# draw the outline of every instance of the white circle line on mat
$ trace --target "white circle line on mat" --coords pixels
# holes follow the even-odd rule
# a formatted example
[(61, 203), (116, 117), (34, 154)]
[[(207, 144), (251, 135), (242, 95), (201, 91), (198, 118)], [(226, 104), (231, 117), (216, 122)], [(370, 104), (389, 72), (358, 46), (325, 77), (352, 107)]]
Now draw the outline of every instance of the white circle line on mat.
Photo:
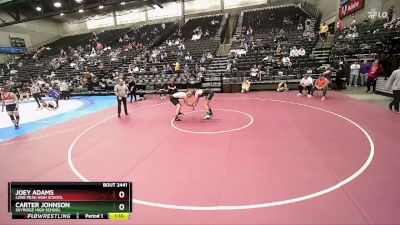
[[(278, 102), (302, 106), (322, 111), (338, 117), (352, 124), (360, 130), (368, 140), (370, 147), (370, 153), (365, 163), (353, 174), (345, 179), (330, 187), (314, 193), (289, 199), (279, 201), (262, 203), (257, 204), (235, 205), (202, 206), (178, 205), (153, 202), (136, 199), (132, 199), (133, 203), (154, 207), (170, 209), (185, 210), (210, 211), (223, 210), (239, 210), (263, 208), (277, 206), (299, 202), (315, 198), (333, 191), (352, 181), (362, 174), (368, 167), (371, 163), (373, 159), (375, 151), (375, 146), (373, 141), (367, 131), (355, 122), (348, 118), (339, 114), (317, 107), (304, 104), (274, 99), (252, 98), (216, 98), (216, 100), (256, 100)], [(75, 139), (71, 144), (68, 151), (68, 163), (72, 171), (83, 181), (88, 182), (89, 180), (80, 173), (73, 164), (72, 157), (72, 152), (75, 145), (80, 138), (91, 129), (102, 123), (115, 117), (116, 116), (111, 116), (93, 125), (88, 128), (75, 138)], [(156, 104), (145, 107), (139, 108), (134, 111), (157, 106), (163, 104)]]
[[(213, 109), (213, 111), (223, 111), (234, 112), (242, 114), (246, 116), (250, 119), (248, 123), (246, 125), (236, 128), (226, 130), (214, 131), (192, 131), (183, 129), (176, 126), (174, 122), (174, 118), (172, 119), (170, 123), (173, 128), (179, 131), (194, 134), (217, 134), (226, 133), (230, 132), (237, 131), (244, 129), (248, 127), (253, 123), (254, 119), (250, 114), (240, 111), (236, 110), (226, 109)], [(201, 110), (199, 111), (193, 111), (185, 113), (185, 115), (198, 112), (204, 111), (206, 110)]]

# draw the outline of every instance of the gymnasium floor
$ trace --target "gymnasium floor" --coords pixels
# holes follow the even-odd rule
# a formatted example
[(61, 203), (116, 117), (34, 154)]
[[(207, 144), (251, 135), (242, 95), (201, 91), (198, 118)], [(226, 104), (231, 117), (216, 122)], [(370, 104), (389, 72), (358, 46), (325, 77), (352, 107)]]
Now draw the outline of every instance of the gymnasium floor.
[[(84, 114), (66, 119), (57, 124), (45, 126), (0, 143), (0, 224), (69, 224), (77, 221), (12, 221), (7, 213), (7, 181), (132, 181), (134, 185), (134, 203), (133, 216), (130, 221), (78, 221), (82, 224), (124, 223), (129, 224), (400, 224), (399, 204), (400, 176), (399, 148), (400, 116), (383, 107), (357, 100), (340, 93), (330, 92), (326, 102), (318, 98), (297, 97), (295, 91), (286, 93), (258, 92), (246, 94), (217, 94), (212, 102), (215, 114), (212, 120), (206, 121), (200, 120), (205, 112), (184, 108), (183, 122), (173, 122), (174, 106), (167, 100), (160, 100), (155, 96), (145, 101), (129, 104), (130, 116), (116, 117), (115, 101), (103, 109), (89, 110)], [(94, 106), (104, 99), (95, 99)], [(79, 111), (75, 107), (68, 114)]]

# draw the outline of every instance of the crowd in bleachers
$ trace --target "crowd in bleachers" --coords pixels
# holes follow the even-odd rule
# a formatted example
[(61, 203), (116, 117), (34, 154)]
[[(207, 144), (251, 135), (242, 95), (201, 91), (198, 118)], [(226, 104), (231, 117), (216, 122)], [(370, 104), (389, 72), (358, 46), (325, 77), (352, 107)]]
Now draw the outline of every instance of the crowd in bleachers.
[(316, 41), (314, 31), (311, 26), (312, 20), (301, 10), (293, 5), (281, 7), (272, 7), (260, 10), (249, 11), (244, 13), (242, 32), (233, 38), (231, 54), (228, 59), (225, 79), (238, 80), (242, 80), (247, 76), (253, 81), (261, 81), (282, 77), (291, 76), (297, 78), (297, 71), (313, 48)]
[[(126, 79), (131, 83), (135, 83), (135, 87), (140, 88), (145, 92), (151, 92), (157, 89), (162, 89), (172, 83), (182, 88), (200, 85), (208, 63), (214, 56), (218, 46), (218, 42), (214, 40), (215, 35), (221, 24), (222, 15), (191, 19), (177, 30), (175, 23), (166, 23), (146, 25), (138, 29), (125, 28), (106, 31), (97, 34), (93, 33), (72, 36), (68, 36), (35, 50), (31, 51), (16, 63), (7, 64), (2, 71), (4, 82), (18, 92), (21, 87), (39, 85), (46, 94), (48, 87), (67, 89), (68, 92), (80, 92), (84, 91), (89, 94), (98, 93), (112, 93), (112, 87), (121, 79)], [(190, 34), (199, 36), (195, 40), (191, 38)]]

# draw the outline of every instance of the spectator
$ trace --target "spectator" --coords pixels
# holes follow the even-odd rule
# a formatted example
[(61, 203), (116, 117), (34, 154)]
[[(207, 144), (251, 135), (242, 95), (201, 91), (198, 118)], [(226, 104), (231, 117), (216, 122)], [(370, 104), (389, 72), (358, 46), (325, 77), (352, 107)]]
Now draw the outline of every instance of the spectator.
[(180, 62), (178, 59), (175, 64), (175, 72), (179, 73), (181, 69)]
[(277, 90), (279, 92), (285, 92), (289, 91), (288, 87), (286, 82), (282, 81), (284, 82), (280, 82), (278, 85)]
[(391, 103), (389, 105), (389, 109), (392, 110), (393, 106), (397, 113), (400, 113), (399, 109), (400, 99), (400, 69), (394, 70), (388, 81), (386, 87), (387, 90), (392, 90), (393, 92), (393, 99)]
[(289, 57), (288, 56), (284, 56), (282, 59), (282, 62), (285, 67), (291, 67), (292, 63), (291, 65), (291, 61)]
[(370, 68), (370, 69), (368, 73), (367, 84), (367, 88), (366, 92), (368, 93), (370, 90), (371, 84), (373, 88), (373, 93), (375, 93), (377, 77), (382, 74), (383, 74), (383, 68), (379, 63), (379, 59), (376, 59)]
[(354, 15), (353, 18), (350, 23), (349, 26), (350, 27), (352, 27), (356, 25), (356, 19)]
[(302, 23), (298, 23), (297, 30), (303, 30), (303, 26)]
[(357, 84), (360, 71), (360, 65), (356, 60), (350, 67), (350, 73), (349, 86), (353, 86), (353, 84), (356, 88), (357, 86)]
[(244, 93), (248, 93), (250, 89), (250, 83), (245, 77), (242, 83), (242, 91), (240, 92)]
[(313, 96), (314, 92), (317, 90), (321, 90), (323, 93), (323, 98), (322, 96), (321, 100), (325, 100), (326, 99), (326, 95), (328, 90), (329, 80), (326, 78), (325, 78), (324, 74), (321, 74), (319, 78), (316, 81), (314, 86), (311, 91), (311, 96)]
[(329, 29), (329, 27), (325, 24), (327, 23), (323, 23), (323, 24), (320, 28), (320, 36), (321, 40), (325, 41), (327, 38), (328, 33)]
[(343, 85), (342, 78), (344, 77), (344, 73), (343, 64), (340, 64), (337, 72), (336, 73), (336, 89), (339, 90), (343, 89)]
[(42, 108), (41, 107), (41, 106), (40, 102), (42, 101), (41, 96), (41, 91), (40, 87), (39, 82), (34, 82), (32, 86), (31, 87), (31, 92), (33, 97), (38, 105), (38, 109)]
[(69, 88), (66, 81), (64, 80), (60, 83), (59, 88), (61, 93), (60, 96), (61, 94), (60, 98), (66, 100), (70, 98), (69, 89)]
[(302, 78), (298, 87), (299, 93), (296, 95), (301, 96), (303, 95), (303, 90), (307, 90), (308, 97), (310, 98), (311, 96), (311, 90), (313, 85), (313, 81), (309, 74), (304, 74), (304, 77)]
[(258, 68), (256, 64), (255, 65), (254, 63), (253, 68), (250, 69), (250, 73), (251, 79), (252, 81), (256, 81), (258, 76), (258, 72), (259, 72)]
[(388, 9), (387, 16), (388, 14), (387, 21), (387, 22), (391, 22), (393, 18), (394, 8), (394, 6), (392, 6)]
[(85, 72), (84, 75), (86, 81), (87, 87), (89, 92), (94, 93), (93, 86), (93, 80), (94, 76), (93, 73), (92, 73), (88, 71), (89, 72)]
[(304, 47), (302, 47), (297, 51), (299, 52), (299, 56), (301, 57), (305, 56), (306, 53)]
[(136, 82), (134, 77), (132, 76), (129, 81), (128, 87), (129, 91), (130, 98), (130, 102), (131, 104), (134, 97), (136, 103), (137, 100), (136, 93), (137, 88), (136, 87)]
[(296, 47), (295, 45), (290, 52), (290, 57), (298, 57), (299, 56), (299, 52)]
[(337, 24), (337, 30), (342, 30), (343, 28), (343, 22), (341, 18), (340, 18)]
[(365, 59), (363, 63), (360, 67), (360, 82), (361, 86), (363, 86), (367, 83), (368, 73), (370, 69), (371, 65), (367, 62), (369, 61)]

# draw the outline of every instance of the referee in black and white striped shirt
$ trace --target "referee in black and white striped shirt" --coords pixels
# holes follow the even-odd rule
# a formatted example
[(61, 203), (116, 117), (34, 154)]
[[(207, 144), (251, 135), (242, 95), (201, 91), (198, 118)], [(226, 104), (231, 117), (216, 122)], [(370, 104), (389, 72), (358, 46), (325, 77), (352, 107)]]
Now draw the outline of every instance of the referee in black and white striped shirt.
[(117, 85), (115, 85), (114, 90), (116, 97), (117, 95), (118, 107), (118, 117), (120, 117), (121, 111), (121, 102), (123, 103), (124, 107), (125, 115), (129, 115), (127, 109), (127, 103), (126, 101), (129, 91), (128, 87), (126, 86), (124, 81), (123, 79), (119, 79), (119, 81)]

